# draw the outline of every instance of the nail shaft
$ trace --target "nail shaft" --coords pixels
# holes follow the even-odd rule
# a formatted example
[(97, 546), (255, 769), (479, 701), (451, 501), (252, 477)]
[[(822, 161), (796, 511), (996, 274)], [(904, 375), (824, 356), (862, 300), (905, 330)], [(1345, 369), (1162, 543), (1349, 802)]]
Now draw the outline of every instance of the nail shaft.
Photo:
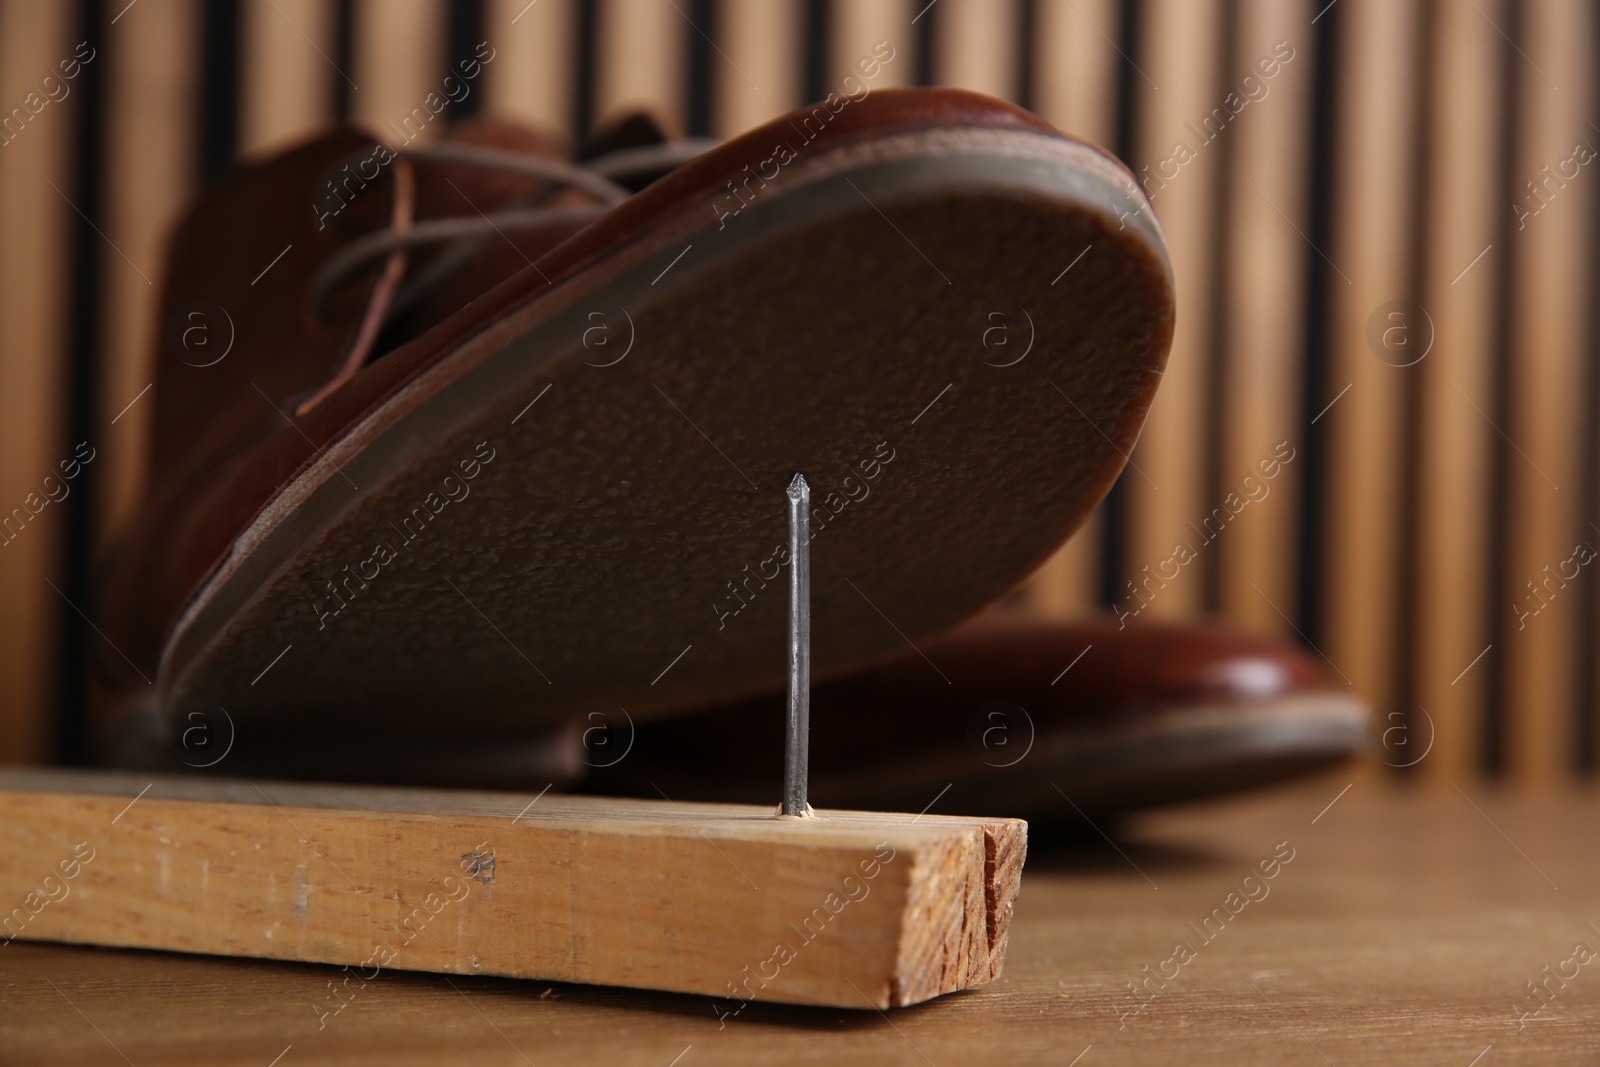
[(787, 490), (790, 570), (789, 578), (788, 679), (784, 792), (782, 810), (785, 815), (806, 815), (810, 811), (807, 798), (808, 786), (810, 659), (810, 574), (808, 521), (810, 492), (803, 475), (797, 473)]

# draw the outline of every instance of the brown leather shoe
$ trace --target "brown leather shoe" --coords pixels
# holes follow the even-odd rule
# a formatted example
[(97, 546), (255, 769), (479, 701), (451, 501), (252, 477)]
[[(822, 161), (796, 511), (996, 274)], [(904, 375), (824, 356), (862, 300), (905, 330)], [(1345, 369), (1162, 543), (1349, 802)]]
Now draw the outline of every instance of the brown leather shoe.
[(951, 90), (881, 91), (800, 111), (696, 157), (630, 197), (627, 176), (678, 161), (645, 144), (574, 166), (529, 134), (491, 125), (399, 153), (355, 133), (339, 133), (241, 171), (194, 208), (173, 240), (157, 374), (154, 469), (148, 501), (109, 564), (98, 608), (103, 732), (111, 758), (134, 759), (149, 740), (176, 741), (192, 717), (225, 715), (239, 737), (225, 770), (263, 762), (286, 774), (309, 752), (323, 774), (409, 752), (426, 763), (439, 743), (519, 743), (572, 722), (597, 700), (624, 706), (636, 721), (778, 689), (783, 675), (783, 489), (797, 470), (814, 483), (814, 673), (836, 677), (959, 622), (1016, 585), (1074, 530), (1120, 471), (1159, 381), (1172, 331), (1173, 298), (1162, 238), (1134, 179), (1112, 158), (999, 101)]
[[(1255, 787), (1349, 759), (1363, 748), (1370, 711), (1350, 690), (1330, 684), (1319, 662), (1292, 646), (1210, 624), (1142, 622), (1124, 629), (1111, 617), (1052, 623), (997, 610), (877, 667), (812, 689), (811, 796), (817, 806), (920, 811), (937, 801), (938, 810), (1025, 817), (1037, 824), (1068, 825), (1128, 810)], [(638, 726), (628, 758), (594, 772), (585, 788), (611, 794), (776, 803), (783, 758), (784, 701), (780, 695)]]

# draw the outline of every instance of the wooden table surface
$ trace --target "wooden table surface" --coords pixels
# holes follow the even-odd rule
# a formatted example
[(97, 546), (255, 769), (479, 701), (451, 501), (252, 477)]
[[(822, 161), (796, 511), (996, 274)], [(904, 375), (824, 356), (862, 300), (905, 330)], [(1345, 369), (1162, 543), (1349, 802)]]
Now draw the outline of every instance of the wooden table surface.
[(722, 1021), (708, 998), (603, 988), (388, 972), (319, 1029), (314, 1002), (326, 997), (333, 968), (168, 954), (13, 943), (0, 947), (0, 1064), (277, 1064), (598, 1064), (655, 1067), (758, 1063), (1066, 1065), (1216, 1063), (1324, 1064), (1393, 1063), (1488, 1067), (1509, 1063), (1595, 1064), (1600, 1054), (1600, 792), (1498, 792), (1483, 784), (1414, 793), (1358, 772), (1245, 799), (1145, 816), (1112, 843), (1092, 833), (1077, 843), (1033, 839), (1003, 979), (983, 989), (888, 1014), (754, 1005)]

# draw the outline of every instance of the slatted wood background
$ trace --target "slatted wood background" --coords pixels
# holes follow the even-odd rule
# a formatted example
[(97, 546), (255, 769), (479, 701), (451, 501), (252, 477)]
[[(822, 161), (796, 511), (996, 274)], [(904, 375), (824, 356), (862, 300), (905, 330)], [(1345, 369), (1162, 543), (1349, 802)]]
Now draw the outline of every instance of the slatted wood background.
[[(488, 41), (496, 56), (451, 116), (503, 112), (574, 137), (617, 109), (648, 105), (693, 133), (727, 136), (826, 92), (880, 39), (896, 49), (877, 84), (956, 84), (1016, 100), (1061, 127), (1113, 148), (1145, 179), (1169, 238), (1181, 302), (1171, 369), (1128, 473), (1095, 519), (1027, 588), (1036, 610), (1060, 614), (1108, 606), (1153, 617), (1211, 613), (1311, 644), (1381, 711), (1381, 760), (1435, 783), (1487, 772), (1537, 779), (1589, 773), (1595, 762), (1600, 596), (1578, 546), (1600, 546), (1600, 419), (1597, 168), (1586, 165), (1600, 142), (1600, 27), (1594, 6), (1568, 0), (396, 0), (0, 0), (0, 523), (83, 441), (95, 454), (62, 498), (0, 530), (0, 760), (73, 759), (81, 755), (88, 562), (139, 499), (149, 406), (145, 399), (163, 235), (188, 197), (237, 156), (268, 152), (344, 118), (381, 129), (437, 87), (448, 65)], [(1153, 580), (1180, 542), (1199, 550), (1174, 580)], [(1262, 458), (1293, 453), (1277, 478), (1248, 480)], [(59, 62), (93, 54), (65, 81)]]

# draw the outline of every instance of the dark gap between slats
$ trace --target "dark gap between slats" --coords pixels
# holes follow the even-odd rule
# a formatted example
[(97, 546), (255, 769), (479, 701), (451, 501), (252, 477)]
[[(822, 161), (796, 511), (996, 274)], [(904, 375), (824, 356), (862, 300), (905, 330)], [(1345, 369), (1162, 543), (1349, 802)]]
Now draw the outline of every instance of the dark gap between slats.
[[(1515, 596), (1510, 573), (1510, 448), (1498, 433), (1492, 441), (1489, 476), (1490, 490), (1486, 520), (1489, 531), (1489, 575), (1483, 621), (1488, 642), (1493, 646), (1484, 657), (1486, 699), (1481, 720), (1480, 755), (1482, 769), (1491, 775), (1503, 774), (1509, 763), (1507, 727), (1510, 676), (1505, 651), (1506, 642), (1515, 636), (1508, 624), (1513, 614), (1504, 610), (1502, 597)], [(1520, 257), (1511, 224), (1514, 212), (1500, 212), (1493, 244), (1504, 252), (1495, 259), (1497, 268), (1492, 316), (1490, 415), (1494, 427), (1507, 427), (1515, 407), (1515, 383), (1511, 362), (1518, 313), (1513, 292)], [(1502, 109), (1497, 135), (1499, 151), (1498, 203), (1515, 203), (1518, 133), (1522, 97), (1517, 40), (1521, 35), (1522, 21), (1519, 4), (1508, 4), (1504, 13), (1498, 68), (1495, 74), (1503, 88)]]
[[(1423, 621), (1419, 572), (1427, 547), (1422, 543), (1421, 470), (1431, 439), (1425, 429), (1424, 391), (1444, 384), (1434, 380), (1439, 361), (1398, 368), (1401, 412), (1398, 494), (1398, 577), (1394, 589), (1396, 658), (1387, 708), (1378, 706), (1382, 726), (1404, 725), (1407, 737), (1423, 735), (1410, 732), (1420, 696), (1417, 663), (1422, 652)], [(1419, 307), (1427, 289), (1433, 242), (1429, 198), (1437, 172), (1432, 146), (1436, 127), (1434, 81), (1439, 49), (1438, 0), (1423, 0), (1415, 60), (1417, 82), (1411, 109), (1413, 166), (1406, 213), (1409, 223), (1405, 256), (1406, 298)], [(1400, 769), (1401, 773), (1411, 773), (1415, 764)]]
[(593, 125), (597, 75), (598, 19), (597, 4), (592, 0), (580, 0), (574, 21), (574, 50), (576, 58), (573, 125), (573, 142), (581, 145), (591, 132)]
[(824, 100), (828, 91), (825, 87), (828, 74), (828, 61), (831, 47), (832, 7), (830, 0), (806, 0), (804, 11), (804, 63), (802, 73), (803, 84), (802, 99), (808, 104)]
[[(450, 0), (448, 11), (447, 54), (444, 58), (447, 76), (459, 78), (463, 69), (472, 69), (471, 65), (477, 58), (477, 47), (486, 40), (484, 0)], [(452, 100), (448, 106), (447, 122), (457, 122), (481, 114), (483, 98), (481, 91), (472, 91), (459, 100)]]
[(1308, 169), (1308, 236), (1304, 268), (1305, 290), (1304, 335), (1301, 347), (1303, 362), (1300, 434), (1303, 442), (1302, 482), (1298, 513), (1295, 626), (1303, 642), (1319, 647), (1325, 634), (1323, 585), (1326, 560), (1327, 489), (1329, 461), (1325, 422), (1316, 419), (1343, 387), (1330, 381), (1331, 268), (1316, 249), (1329, 247), (1335, 231), (1333, 183), (1340, 88), (1339, 70), (1342, 48), (1342, 11), (1336, 3), (1325, 8), (1313, 26), (1313, 82), (1310, 106), (1311, 152)]
[(1015, 104), (1030, 111), (1034, 110), (1037, 92), (1037, 66), (1039, 59), (1036, 53), (1036, 43), (1038, 39), (1038, 0), (1021, 0), (1015, 30), (1015, 61), (1017, 70), (1013, 91)]
[[(1232, 327), (1228, 289), (1233, 251), (1233, 186), (1237, 163), (1237, 133), (1230, 125), (1219, 134), (1209, 211), (1212, 227), (1209, 262), (1203, 299), (1212, 312), (1204, 350), (1203, 403), (1203, 506), (1208, 509), (1219, 506), (1237, 472), (1223, 470), (1228, 458), (1223, 443), (1227, 421), (1228, 395), (1235, 376), (1228, 353)], [(1220, 52), (1213, 82), (1213, 99), (1222, 100), (1232, 90), (1239, 53), (1240, 18), (1238, 0), (1224, 0), (1221, 11)], [(1222, 559), (1217, 552), (1207, 552), (1200, 559), (1201, 609), (1209, 614), (1220, 611), (1223, 570)]]
[[(70, 189), (77, 210), (68, 215), (68, 297), (64, 308), (66, 349), (65, 433), (61, 454), (69, 454), (77, 442), (104, 443), (103, 426), (98, 424), (100, 353), (102, 333), (102, 239), (89, 220), (104, 218), (106, 105), (105, 62), (84, 64), (75, 89), (76, 106)], [(87, 756), (88, 683), (92, 655), (113, 654), (99, 642), (91, 649), (92, 630), (76, 609), (60, 605), (59, 668), (54, 744), (56, 763), (81, 765)], [(92, 612), (90, 578), (97, 512), (99, 467), (83, 466), (76, 491), (58, 505), (64, 510), (60, 568), (56, 583), (67, 600), (81, 610)], [(107, 15), (104, 0), (80, 0), (77, 10), (77, 39), (86, 40), (99, 56), (105, 54)]]
[(197, 156), (200, 184), (204, 186), (229, 171), (237, 154), (239, 141), (241, 16), (239, 0), (212, 0), (203, 7), (199, 62), (200, 70), (199, 137)]
[(355, 18), (354, 0), (336, 0), (334, 8), (335, 29), (334, 52), (335, 69), (328, 72), (331, 93), (333, 116), (336, 122), (342, 125), (350, 123), (352, 113), (352, 88), (344, 73), (352, 70), (354, 62)]
[(712, 87), (713, 83), (712, 66), (713, 52), (710, 41), (717, 39), (719, 28), (717, 0), (690, 0), (687, 11), (691, 24), (685, 37), (687, 50), (685, 104), (687, 134), (696, 137), (710, 136), (711, 131)]
[[(1576, 704), (1572, 726), (1573, 768), (1590, 777), (1596, 771), (1597, 717), (1600, 713), (1600, 664), (1595, 651), (1600, 640), (1600, 579), (1590, 573), (1580, 585), (1579, 631), (1574, 659)], [(1600, 301), (1588, 301), (1583, 322), (1584, 349), (1590, 354), (1583, 362), (1580, 386), (1584, 404), (1580, 458), (1581, 488), (1580, 521), (1576, 543), (1596, 544), (1597, 533), (1590, 523), (1600, 526)], [(1600, 282), (1600, 195), (1590, 183), (1590, 239), (1586, 270), (1591, 293)], [(1591, 16), (1592, 48), (1600, 55), (1600, 17)], [(1591, 113), (1600, 114), (1600, 78), (1592, 86)]]
[(935, 52), (938, 45), (938, 23), (940, 19), (938, 3), (924, 4), (924, 0), (913, 0), (919, 10), (913, 15), (914, 47), (914, 84), (918, 86), (931, 86), (937, 84), (938, 75)]
[[(1137, 134), (1139, 85), (1136, 67), (1140, 58), (1141, 0), (1122, 0), (1117, 23), (1117, 47), (1125, 60), (1117, 67), (1113, 151), (1137, 175), (1139, 163), (1134, 157)], [(1125, 482), (1126, 468), (1098, 507), (1101, 525), (1100, 602), (1107, 609), (1113, 609), (1122, 598), (1127, 556), (1127, 507)]]

